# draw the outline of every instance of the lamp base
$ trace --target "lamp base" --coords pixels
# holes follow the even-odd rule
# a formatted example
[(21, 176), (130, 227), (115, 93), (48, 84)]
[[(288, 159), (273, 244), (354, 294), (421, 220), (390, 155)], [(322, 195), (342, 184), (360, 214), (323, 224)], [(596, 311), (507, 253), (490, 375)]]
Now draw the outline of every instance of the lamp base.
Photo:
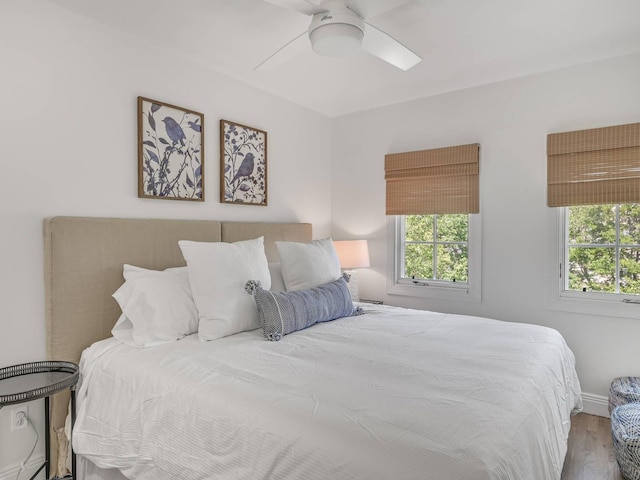
[(357, 272), (356, 270), (345, 270), (344, 272), (350, 274), (350, 279), (347, 285), (353, 301), (359, 302), (360, 300)]

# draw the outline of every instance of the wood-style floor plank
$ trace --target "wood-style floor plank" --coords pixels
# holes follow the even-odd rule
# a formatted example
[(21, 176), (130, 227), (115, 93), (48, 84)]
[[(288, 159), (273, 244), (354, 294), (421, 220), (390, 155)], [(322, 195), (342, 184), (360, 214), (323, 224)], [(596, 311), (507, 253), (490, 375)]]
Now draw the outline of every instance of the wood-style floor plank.
[(567, 453), (561, 478), (563, 480), (624, 480), (619, 471), (612, 444), (610, 426), (610, 419), (581, 413), (572, 418), (572, 423), (569, 437)]

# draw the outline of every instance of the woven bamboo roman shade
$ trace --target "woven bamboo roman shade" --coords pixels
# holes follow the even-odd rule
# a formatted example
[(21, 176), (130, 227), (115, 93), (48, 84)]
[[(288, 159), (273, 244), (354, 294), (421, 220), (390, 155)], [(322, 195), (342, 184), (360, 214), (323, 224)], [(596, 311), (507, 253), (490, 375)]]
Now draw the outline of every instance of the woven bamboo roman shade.
[(640, 123), (586, 130), (553, 134), (548, 135), (547, 146), (548, 206), (553, 207), (564, 206), (627, 203), (640, 203)]
[(385, 155), (386, 203), (386, 215), (466, 213), (479, 213), (479, 143), (458, 146)]

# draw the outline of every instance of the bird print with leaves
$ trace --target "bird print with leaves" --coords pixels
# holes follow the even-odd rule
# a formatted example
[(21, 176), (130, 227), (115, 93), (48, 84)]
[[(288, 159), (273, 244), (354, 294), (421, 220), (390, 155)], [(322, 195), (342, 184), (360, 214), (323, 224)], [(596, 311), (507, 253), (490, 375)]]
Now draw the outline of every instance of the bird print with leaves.
[(140, 184), (142, 196), (191, 200), (203, 200), (203, 118), (201, 114), (180, 109), (163, 103), (141, 98), (139, 111), (141, 124), (141, 163), (140, 168), (142, 177)]
[(221, 200), (225, 203), (235, 203), (261, 205), (267, 205), (266, 186), (266, 132), (223, 120), (221, 120), (221, 139), (223, 166), (221, 192), (223, 192)]

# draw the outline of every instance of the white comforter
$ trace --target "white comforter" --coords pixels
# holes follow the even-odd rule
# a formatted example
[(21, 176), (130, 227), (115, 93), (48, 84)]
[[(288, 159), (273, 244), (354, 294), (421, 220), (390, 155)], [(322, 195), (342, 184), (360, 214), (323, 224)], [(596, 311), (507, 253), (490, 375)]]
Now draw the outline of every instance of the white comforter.
[(118, 468), (131, 480), (162, 479), (395, 480), (560, 479), (572, 411), (581, 408), (580, 389), (574, 366), (574, 357), (558, 332), (544, 327), (463, 316), (367, 305), (367, 314), (318, 325), (268, 343), (257, 330), (205, 343), (192, 336), (168, 345), (146, 349), (131, 348), (109, 338), (88, 348), (82, 356), (78, 414), (73, 435), (74, 450), (102, 468)]

